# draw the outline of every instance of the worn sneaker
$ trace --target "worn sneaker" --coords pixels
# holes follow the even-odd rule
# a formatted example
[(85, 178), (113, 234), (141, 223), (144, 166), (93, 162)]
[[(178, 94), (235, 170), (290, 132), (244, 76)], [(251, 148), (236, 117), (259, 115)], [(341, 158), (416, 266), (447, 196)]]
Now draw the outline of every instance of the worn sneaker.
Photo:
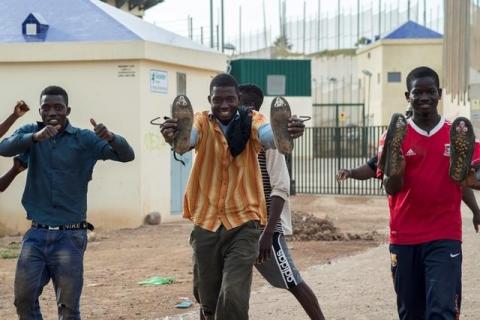
[(276, 147), (279, 152), (283, 154), (290, 154), (293, 149), (293, 139), (288, 131), (288, 121), (291, 116), (291, 112), (290, 107), (287, 101), (282, 97), (277, 97), (273, 99), (271, 104), (270, 115), (270, 120), (275, 142)]
[(171, 111), (172, 118), (178, 119), (177, 126), (177, 132), (173, 140), (172, 148), (174, 152), (181, 154), (185, 153), (191, 149), (191, 142), (190, 140), (193, 123), (193, 109), (189, 100), (185, 95), (178, 95), (174, 100), (172, 104)]
[(379, 160), (378, 167), (384, 172), (385, 176), (389, 177), (398, 174), (402, 168), (400, 166), (402, 157), (401, 154), (401, 149), (402, 143), (406, 133), (407, 127), (407, 123), (406, 118), (401, 113), (396, 113), (392, 115), (390, 123), (388, 127), (383, 150), (381, 153), (381, 156)]
[(449, 176), (455, 181), (460, 182), (464, 181), (468, 174), (469, 173), (475, 144), (475, 137), (472, 124), (466, 117), (458, 117), (453, 122), (450, 131), (450, 161)]

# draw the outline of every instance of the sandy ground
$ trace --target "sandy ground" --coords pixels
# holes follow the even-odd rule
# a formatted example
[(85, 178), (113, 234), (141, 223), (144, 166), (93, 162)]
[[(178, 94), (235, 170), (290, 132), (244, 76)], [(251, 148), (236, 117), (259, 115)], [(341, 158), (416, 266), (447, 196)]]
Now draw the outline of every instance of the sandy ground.
[[(179, 297), (191, 297), (191, 250), (187, 243), (191, 225), (187, 221), (133, 229), (99, 233), (97, 241), (89, 243), (85, 260), (85, 282), (81, 308), (84, 319), (122, 319), (126, 320), (181, 319), (196, 319), (198, 305), (194, 306), (186, 312), (174, 307)], [(305, 279), (318, 296), (322, 307), (328, 319), (395, 319), (395, 310), (393, 290), (389, 273), (389, 261), (387, 248), (382, 239), (378, 242), (358, 241), (312, 242), (289, 242), (292, 254)], [(293, 200), (293, 209), (311, 212), (320, 217), (328, 217), (344, 232), (362, 233), (375, 230), (385, 235), (388, 222), (388, 214), (385, 198), (296, 196)], [(288, 292), (272, 288), (255, 272), (251, 302), (251, 319), (301, 320), (307, 318), (298, 304)], [(480, 311), (474, 300), (479, 294), (480, 272), (474, 267), (479, 265), (476, 246), (478, 241), (468, 218), (465, 222), (463, 319), (477, 319)], [(0, 259), (0, 320), (16, 319), (13, 302), (13, 282), (16, 259)], [(56, 315), (53, 291), (49, 283), (40, 300), (45, 320), (56, 319)], [(140, 286), (136, 282), (152, 276), (175, 276), (176, 283), (166, 286), (146, 287)], [(0, 238), (0, 248), (12, 241), (19, 241), (18, 237)]]

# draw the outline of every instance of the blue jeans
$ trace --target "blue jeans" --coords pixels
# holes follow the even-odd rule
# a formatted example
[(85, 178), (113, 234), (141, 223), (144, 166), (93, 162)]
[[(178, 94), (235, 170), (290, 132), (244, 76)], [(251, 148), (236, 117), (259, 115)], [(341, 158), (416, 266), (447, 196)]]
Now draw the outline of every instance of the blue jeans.
[(458, 319), (460, 313), (461, 297), (461, 275), (462, 255), (461, 242), (453, 240), (439, 240), (416, 245), (390, 245), (392, 263), (391, 267), (395, 290), (397, 295), (397, 304), (398, 312), (400, 320), (451, 320)]
[(24, 235), (21, 253), (17, 263), (14, 288), (15, 304), (20, 320), (42, 320), (38, 299), (42, 292), (43, 288), (51, 278), (55, 291), (58, 309), (58, 316), (60, 320), (80, 320), (79, 302), (83, 285), (83, 258), (87, 243), (86, 230), (58, 230), (36, 229), (32, 228)]

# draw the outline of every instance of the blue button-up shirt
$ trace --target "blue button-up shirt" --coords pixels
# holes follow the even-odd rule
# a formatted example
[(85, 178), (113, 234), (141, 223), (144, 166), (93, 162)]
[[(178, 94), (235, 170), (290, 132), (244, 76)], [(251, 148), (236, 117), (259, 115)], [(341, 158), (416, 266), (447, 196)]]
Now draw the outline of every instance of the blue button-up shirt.
[(28, 156), (28, 173), (22, 203), (27, 213), (27, 218), (41, 224), (46, 224), (52, 226), (77, 223), (86, 220), (87, 198), (87, 187), (92, 175), (93, 169), (97, 160), (111, 160), (125, 162), (134, 160), (134, 152), (125, 139), (118, 135), (114, 135), (113, 141), (109, 143), (99, 137), (91, 130), (75, 128), (68, 123), (64, 130), (51, 139), (38, 142), (33, 142), (32, 135), (44, 127), (42, 123), (26, 125), (15, 131), (13, 135), (3, 140), (0, 144), (0, 156), (13, 156), (26, 152)]

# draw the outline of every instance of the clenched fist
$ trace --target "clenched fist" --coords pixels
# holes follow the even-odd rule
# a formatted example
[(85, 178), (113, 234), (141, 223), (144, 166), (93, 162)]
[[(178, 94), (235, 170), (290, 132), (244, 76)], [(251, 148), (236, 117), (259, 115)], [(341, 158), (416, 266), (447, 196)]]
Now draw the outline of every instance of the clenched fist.
[(20, 117), (24, 115), (30, 110), (27, 104), (22, 100), (19, 101), (18, 100), (14, 108), (14, 112), (13, 112), (16, 117)]
[(52, 125), (50, 124), (46, 126), (41, 130), (33, 134), (33, 140), (37, 142), (47, 140), (57, 135), (62, 126), (60, 124)]

